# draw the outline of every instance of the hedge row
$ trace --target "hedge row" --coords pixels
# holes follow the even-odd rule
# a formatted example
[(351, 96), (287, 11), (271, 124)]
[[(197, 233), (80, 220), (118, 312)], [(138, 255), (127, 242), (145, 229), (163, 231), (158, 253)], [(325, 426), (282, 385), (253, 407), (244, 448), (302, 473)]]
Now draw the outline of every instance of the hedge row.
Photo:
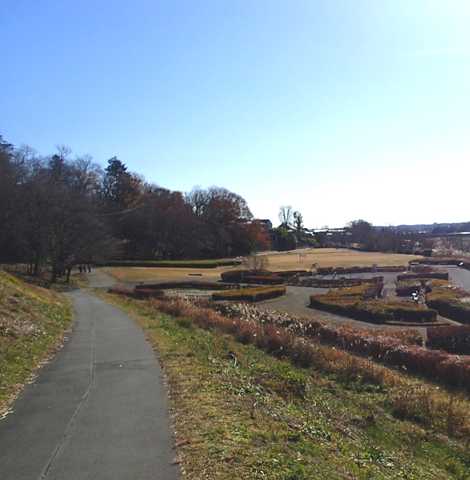
[(241, 261), (235, 260), (167, 260), (158, 261), (160, 260), (109, 260), (111, 261), (102, 262), (96, 265), (98, 266), (115, 267), (151, 267), (174, 268), (200, 268), (205, 269), (226, 266), (233, 266), (240, 265)]
[(409, 273), (398, 275), (397, 277), (397, 281), (408, 280), (433, 279), (448, 280), (449, 276), (448, 272), (425, 272), (421, 273)]
[(458, 266), (465, 269), (470, 270), (470, 260), (466, 258), (448, 257), (431, 257), (417, 260), (409, 263), (414, 264), (416, 263), (426, 265), (447, 265)]
[(396, 295), (400, 297), (408, 297), (415, 293), (419, 292), (419, 291), (422, 287), (421, 283), (419, 282), (415, 282), (411, 283), (407, 282), (400, 282), (397, 284), (396, 291)]
[(432, 290), (430, 282), (415, 280), (402, 280), (397, 282), (396, 292), (397, 296), (408, 297), (406, 296), (411, 296), (412, 293), (418, 293), (423, 287), (426, 294)]
[(281, 276), (276, 273), (267, 271), (260, 271), (238, 270), (234, 270), (221, 273), (221, 278), (223, 282), (232, 282), (254, 284), (281, 285), (285, 283), (285, 279)]
[(434, 349), (441, 349), (451, 353), (465, 355), (470, 355), (470, 326), (447, 326), (443, 327), (427, 327), (427, 338), (426, 347)]
[(312, 272), (311, 271), (303, 270), (287, 270), (285, 271), (279, 271), (271, 272), (275, 275), (285, 278), (291, 278), (297, 276), (311, 276)]
[(144, 299), (155, 298), (160, 299), (166, 296), (162, 290), (157, 290), (153, 288), (142, 288), (138, 289), (134, 288), (133, 289), (125, 287), (121, 287), (113, 287), (108, 289), (109, 293), (126, 296), (137, 299)]
[(429, 307), (438, 311), (440, 315), (465, 324), (470, 324), (470, 304), (460, 301), (458, 297), (439, 296), (438, 292), (433, 292), (427, 296), (426, 302)]
[(344, 274), (367, 273), (373, 273), (378, 272), (382, 273), (389, 272), (402, 272), (406, 270), (406, 267), (402, 266), (380, 266), (374, 267), (354, 266), (349, 267), (321, 267), (317, 269), (317, 273), (321, 275), (338, 274)]
[(427, 323), (436, 321), (437, 317), (437, 312), (424, 307), (407, 302), (397, 302), (389, 303), (374, 300), (366, 301), (349, 300), (333, 298), (326, 295), (312, 295), (310, 298), (310, 307), (353, 318), (359, 320), (379, 324), (394, 321), (404, 322)]
[(242, 288), (238, 290), (234, 290), (212, 294), (212, 299), (217, 301), (218, 300), (245, 301), (255, 302), (278, 297), (283, 295), (287, 292), (285, 287), (249, 287), (245, 288)]
[(233, 284), (217, 282), (201, 281), (202, 282), (194, 281), (184, 281), (180, 282), (166, 282), (150, 284), (142, 284), (136, 285), (135, 289), (139, 290), (144, 289), (158, 289), (162, 290), (173, 289), (183, 289), (206, 290), (221, 290), (236, 289), (240, 288), (238, 284)]
[(300, 280), (296, 282), (296, 285), (317, 288), (342, 288), (362, 285), (367, 284), (383, 283), (383, 277), (379, 276), (365, 279), (357, 278), (344, 278), (344, 277), (332, 279), (309, 278)]

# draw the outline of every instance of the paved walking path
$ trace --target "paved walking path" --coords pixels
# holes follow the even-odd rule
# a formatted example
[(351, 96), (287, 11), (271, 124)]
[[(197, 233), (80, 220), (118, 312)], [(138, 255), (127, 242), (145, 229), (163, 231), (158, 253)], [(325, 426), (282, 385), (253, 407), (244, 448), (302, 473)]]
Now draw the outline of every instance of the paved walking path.
[(70, 295), (74, 303), (76, 312), (73, 331), (69, 340), (53, 361), (41, 371), (37, 380), (27, 387), (13, 406), (14, 411), (0, 422), (0, 479), (5, 480), (34, 480), (45, 479), (68, 480), (173, 480), (178, 478), (178, 469), (173, 463), (174, 455), (168, 417), (166, 394), (160, 370), (151, 347), (146, 341), (140, 328), (123, 312), (88, 293), (78, 290)]

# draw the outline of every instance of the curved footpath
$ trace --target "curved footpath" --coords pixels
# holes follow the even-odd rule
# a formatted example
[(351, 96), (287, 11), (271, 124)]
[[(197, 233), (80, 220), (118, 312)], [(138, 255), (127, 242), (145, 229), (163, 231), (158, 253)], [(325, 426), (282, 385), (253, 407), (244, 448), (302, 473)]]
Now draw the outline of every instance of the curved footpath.
[[(174, 463), (173, 438), (170, 430), (166, 391), (162, 381), (162, 374), (151, 347), (147, 342), (140, 328), (123, 312), (88, 293), (78, 290), (70, 294), (75, 307), (75, 319), (72, 333), (69, 340), (51, 363), (41, 370), (38, 379), (26, 388), (13, 406), (13, 412), (0, 422), (0, 479), (5, 480), (38, 480), (42, 479), (73, 480), (91, 479), (108, 480), (150, 479), (173, 480), (179, 478), (178, 468)], [(93, 284), (107, 284), (108, 278), (90, 275)]]

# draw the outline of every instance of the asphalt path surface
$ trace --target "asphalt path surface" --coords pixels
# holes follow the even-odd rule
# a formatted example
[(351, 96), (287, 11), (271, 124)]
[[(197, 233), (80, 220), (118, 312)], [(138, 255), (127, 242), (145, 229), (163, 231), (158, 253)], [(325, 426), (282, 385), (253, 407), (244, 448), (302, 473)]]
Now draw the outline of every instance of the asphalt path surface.
[[(38, 480), (42, 479), (73, 480), (148, 480), (173, 480), (180, 477), (174, 461), (173, 440), (169, 420), (166, 391), (162, 379), (162, 374), (151, 347), (145, 339), (142, 330), (122, 311), (83, 291), (78, 290), (70, 294), (75, 307), (74, 327), (68, 341), (52, 362), (42, 369), (35, 382), (27, 386), (13, 406), (13, 412), (0, 422), (0, 480)], [(95, 286), (106, 286), (111, 280), (99, 273), (90, 276)]]

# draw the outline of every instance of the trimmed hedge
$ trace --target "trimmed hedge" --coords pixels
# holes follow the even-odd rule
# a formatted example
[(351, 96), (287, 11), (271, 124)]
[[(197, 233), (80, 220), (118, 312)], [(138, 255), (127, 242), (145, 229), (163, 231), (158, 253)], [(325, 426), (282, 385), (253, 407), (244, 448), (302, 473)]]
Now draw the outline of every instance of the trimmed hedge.
[(383, 277), (379, 276), (366, 279), (356, 278), (345, 278), (343, 277), (335, 279), (331, 279), (309, 278), (298, 281), (296, 285), (309, 287), (316, 288), (341, 288), (357, 286), (367, 284), (372, 284), (379, 283), (383, 284)]
[(113, 287), (108, 289), (108, 293), (110, 293), (127, 296), (132, 298), (139, 299), (144, 299), (155, 298), (160, 299), (164, 297), (165, 295), (163, 291), (150, 288), (133, 289), (125, 287), (121, 287)]
[(311, 276), (312, 272), (311, 271), (303, 270), (287, 270), (285, 271), (279, 271), (271, 272), (275, 275), (285, 278), (290, 278), (296, 276)]
[(427, 338), (426, 347), (433, 349), (441, 349), (451, 353), (463, 355), (470, 355), (470, 326), (447, 326), (443, 327), (427, 327)]
[(433, 310), (407, 302), (397, 302), (389, 303), (374, 300), (368, 301), (330, 297), (329, 295), (312, 295), (310, 298), (310, 307), (353, 318), (359, 320), (379, 324), (392, 321), (423, 323), (434, 322), (437, 317), (437, 312)]
[(109, 261), (98, 263), (97, 266), (116, 267), (150, 267), (173, 268), (200, 268), (205, 269), (226, 266), (234, 266), (242, 264), (237, 260), (109, 260)]
[(467, 258), (445, 257), (433, 257), (427, 258), (417, 260), (409, 263), (412, 264), (416, 263), (424, 265), (445, 265), (458, 266), (465, 269), (470, 270), (470, 260)]
[(255, 302), (278, 297), (283, 295), (287, 292), (285, 287), (249, 287), (220, 293), (212, 293), (212, 299), (216, 300), (251, 301)]
[(275, 285), (279, 285), (285, 283), (285, 279), (281, 276), (275, 273), (267, 271), (234, 270), (221, 273), (221, 278), (223, 282), (230, 282), (260, 284)]
[(246, 283), (251, 284), (274, 285), (281, 285), (285, 283), (285, 279), (276, 275), (251, 275), (244, 277), (243, 282)]
[(438, 292), (433, 292), (427, 296), (426, 302), (429, 307), (438, 311), (440, 315), (465, 324), (470, 324), (470, 304), (460, 301), (458, 297), (439, 296)]
[(182, 282), (170, 282), (147, 284), (140, 284), (135, 286), (135, 290), (148, 289), (158, 289), (162, 290), (171, 289), (184, 289), (207, 290), (221, 290), (236, 289), (240, 288), (238, 284), (230, 284), (226, 283), (202, 281), (203, 282), (191, 281), (184, 281)]
[(424, 272), (422, 273), (408, 273), (396, 276), (398, 281), (409, 280), (433, 279), (448, 280), (449, 276), (448, 272)]
[(376, 268), (369, 266), (370, 267), (358, 266), (352, 266), (350, 267), (321, 267), (317, 269), (317, 273), (321, 275), (338, 274), (344, 274), (367, 273), (373, 273), (378, 272), (383, 273), (388, 272), (392, 273), (397, 272), (402, 272), (406, 270), (406, 267), (402, 266), (377, 266)]
[(429, 309), (425, 306), (403, 301), (387, 302), (375, 299), (380, 296), (383, 283), (377, 283), (371, 286), (367, 285), (336, 290), (323, 295), (312, 295), (310, 298), (310, 307), (319, 309), (361, 320), (373, 323), (381, 323), (393, 321), (414, 322), (418, 323), (431, 322), (435, 321), (437, 317), (437, 312)]
[(229, 270), (221, 273), (221, 278), (223, 282), (241, 282), (245, 276), (258, 274), (263, 275), (268, 275), (272, 272), (264, 271), (257, 271), (257, 272), (249, 270)]
[(425, 292), (425, 293), (429, 293), (432, 289), (430, 282), (423, 281), (417, 280), (402, 280), (397, 282), (396, 292), (397, 296), (405, 297), (409, 296), (413, 293), (418, 293), (423, 287)]

